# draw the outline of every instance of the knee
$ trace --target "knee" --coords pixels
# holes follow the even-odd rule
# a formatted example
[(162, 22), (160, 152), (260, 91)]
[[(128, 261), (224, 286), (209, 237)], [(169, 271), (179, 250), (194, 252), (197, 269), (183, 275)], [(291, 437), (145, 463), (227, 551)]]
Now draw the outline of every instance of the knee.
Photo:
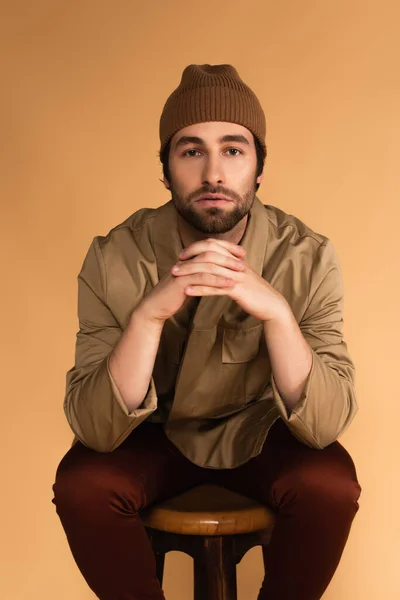
[(105, 454), (88, 451), (89, 452), (64, 457), (57, 470), (55, 482), (53, 487), (54, 497), (53, 502), (56, 506), (58, 513), (79, 514), (84, 513), (86, 517), (95, 516), (111, 506), (132, 512), (138, 511), (142, 501), (140, 489), (136, 489), (129, 477), (113, 460), (112, 454)]
[(343, 508), (354, 509), (358, 508), (358, 500), (360, 495), (361, 489), (357, 481), (347, 472), (314, 471), (311, 469), (302, 474), (296, 483), (297, 493), (310, 502)]
[(325, 510), (345, 513), (354, 516), (358, 509), (358, 502), (361, 492), (361, 488), (357, 480), (354, 468), (345, 468), (329, 461), (317, 461), (301, 465), (285, 477), (284, 488), (289, 497), (293, 500), (315, 510)]

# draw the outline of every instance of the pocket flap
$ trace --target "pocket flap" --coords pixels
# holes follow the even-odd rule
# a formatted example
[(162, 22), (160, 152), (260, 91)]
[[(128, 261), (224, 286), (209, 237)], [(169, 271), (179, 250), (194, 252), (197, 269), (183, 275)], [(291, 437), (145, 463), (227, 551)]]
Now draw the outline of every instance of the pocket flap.
[(249, 329), (236, 330), (224, 328), (223, 332), (222, 355), (222, 363), (241, 363), (250, 361), (258, 355), (261, 336), (263, 332), (263, 325), (261, 324)]

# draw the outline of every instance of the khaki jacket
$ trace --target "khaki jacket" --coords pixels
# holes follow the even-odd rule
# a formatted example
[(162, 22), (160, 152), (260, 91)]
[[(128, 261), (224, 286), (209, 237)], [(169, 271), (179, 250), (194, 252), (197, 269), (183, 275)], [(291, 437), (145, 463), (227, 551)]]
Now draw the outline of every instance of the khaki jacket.
[(224, 296), (202, 297), (192, 319), (187, 306), (165, 323), (148, 392), (141, 406), (129, 412), (109, 372), (108, 357), (128, 323), (132, 312), (140, 301), (172, 267), (183, 247), (177, 228), (177, 215), (172, 201), (156, 209), (142, 208), (106, 235), (94, 237), (78, 277), (78, 302), (79, 330), (77, 334), (75, 364), (68, 372), (64, 405), (65, 414), (77, 440), (100, 452), (112, 452), (145, 419), (163, 422), (167, 436), (193, 463), (210, 468), (233, 468), (259, 454), (271, 425), (279, 418), (283, 419), (293, 434), (306, 445), (320, 450), (335, 441), (350, 423), (357, 409), (354, 388), (354, 367), (342, 336), (343, 287), (337, 258), (330, 240), (310, 229), (297, 218), (271, 206), (264, 206), (257, 197), (251, 210), (247, 227), (241, 243), (247, 252), (246, 259), (250, 266), (286, 298), (305, 338), (312, 349), (313, 363), (302, 397), (289, 416), (272, 376), (262, 323), (242, 310), (234, 301)]

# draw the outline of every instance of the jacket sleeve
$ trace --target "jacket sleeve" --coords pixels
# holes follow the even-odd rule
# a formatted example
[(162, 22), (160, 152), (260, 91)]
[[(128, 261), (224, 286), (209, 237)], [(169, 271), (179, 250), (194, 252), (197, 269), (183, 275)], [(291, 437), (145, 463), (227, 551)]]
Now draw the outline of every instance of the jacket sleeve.
[(141, 406), (130, 413), (110, 373), (108, 362), (109, 355), (121, 336), (122, 331), (106, 302), (106, 282), (104, 265), (98, 238), (94, 239), (89, 249), (78, 277), (78, 307), (79, 329), (76, 340), (75, 357), (75, 365), (68, 372), (66, 378), (66, 393), (64, 401), (64, 411), (69, 424), (77, 439), (90, 448), (102, 452), (112, 451), (144, 420), (157, 409), (157, 397), (153, 378), (150, 383), (148, 392)]
[(281, 417), (295, 436), (304, 443), (314, 448), (321, 449), (335, 441), (348, 427), (358, 409), (354, 389), (354, 366), (342, 336), (343, 318), (343, 285), (338, 260), (332, 243), (326, 238), (320, 247), (312, 269), (307, 307), (299, 325), (304, 337), (312, 349), (312, 366), (301, 398), (289, 415), (272, 375), (271, 381), (274, 398)]

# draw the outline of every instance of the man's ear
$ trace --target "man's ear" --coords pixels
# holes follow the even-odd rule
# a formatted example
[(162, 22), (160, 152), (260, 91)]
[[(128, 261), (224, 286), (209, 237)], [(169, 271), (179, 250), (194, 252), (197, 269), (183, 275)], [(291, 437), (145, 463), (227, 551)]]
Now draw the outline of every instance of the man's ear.
[(261, 184), (262, 180), (263, 182), (264, 176), (264, 168), (262, 172), (258, 177), (257, 176), (256, 183)]
[(160, 178), (161, 183), (162, 181), (167, 190), (168, 189), (170, 188), (170, 184), (166, 177), (165, 176), (164, 174), (161, 180)]

